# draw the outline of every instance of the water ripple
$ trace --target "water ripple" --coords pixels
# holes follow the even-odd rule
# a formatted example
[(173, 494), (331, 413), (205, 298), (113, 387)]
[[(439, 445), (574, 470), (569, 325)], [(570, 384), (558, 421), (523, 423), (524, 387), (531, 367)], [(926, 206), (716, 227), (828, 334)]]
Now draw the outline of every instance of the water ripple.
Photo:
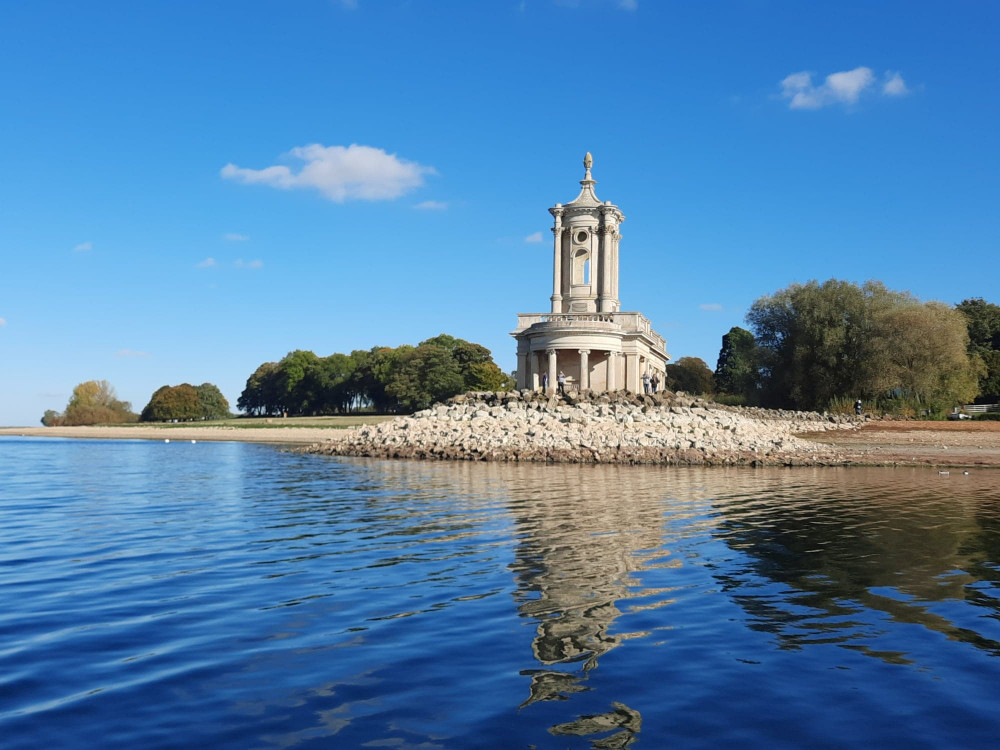
[(634, 745), (696, 747), (993, 746), (1000, 730), (1000, 490), (989, 471), (950, 477), (919, 469), (720, 469), (383, 462), (300, 456), (253, 445), (0, 439), (0, 735), (4, 748), (179, 747), (622, 748)]

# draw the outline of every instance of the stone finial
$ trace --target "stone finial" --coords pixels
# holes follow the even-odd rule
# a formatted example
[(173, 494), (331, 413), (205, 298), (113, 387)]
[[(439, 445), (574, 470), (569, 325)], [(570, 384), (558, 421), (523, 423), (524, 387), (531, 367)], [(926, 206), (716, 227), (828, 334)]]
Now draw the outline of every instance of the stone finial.
[(585, 155), (583, 164), (584, 164), (586, 170), (590, 170), (592, 167), (593, 161), (591, 153), (588, 151)]

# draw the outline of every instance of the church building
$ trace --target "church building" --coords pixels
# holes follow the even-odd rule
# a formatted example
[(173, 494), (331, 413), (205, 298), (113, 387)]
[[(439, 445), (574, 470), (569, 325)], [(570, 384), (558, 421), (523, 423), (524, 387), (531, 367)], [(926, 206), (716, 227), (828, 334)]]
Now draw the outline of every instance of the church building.
[(517, 385), (519, 389), (538, 389), (542, 387), (542, 374), (547, 373), (549, 391), (555, 390), (559, 372), (564, 373), (568, 390), (614, 391), (623, 390), (642, 393), (644, 374), (657, 375), (662, 384), (665, 380), (665, 366), (669, 358), (665, 339), (653, 330), (649, 320), (638, 312), (622, 312), (619, 296), (619, 228), (625, 217), (619, 208), (609, 201), (601, 203), (594, 191), (595, 182), (591, 177), (592, 157), (588, 152), (584, 160), (585, 174), (579, 195), (567, 205), (557, 204), (548, 210), (554, 218), (553, 282), (550, 313), (519, 313), (517, 329), (511, 334), (517, 341)]

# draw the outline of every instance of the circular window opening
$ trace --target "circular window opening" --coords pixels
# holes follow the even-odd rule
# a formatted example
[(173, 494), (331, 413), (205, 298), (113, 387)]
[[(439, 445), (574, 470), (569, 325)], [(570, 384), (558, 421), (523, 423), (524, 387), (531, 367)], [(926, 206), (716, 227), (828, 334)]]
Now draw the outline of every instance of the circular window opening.
[(576, 236), (576, 241), (579, 243), (584, 243), (587, 241), (588, 235), (586, 231), (579, 231)]

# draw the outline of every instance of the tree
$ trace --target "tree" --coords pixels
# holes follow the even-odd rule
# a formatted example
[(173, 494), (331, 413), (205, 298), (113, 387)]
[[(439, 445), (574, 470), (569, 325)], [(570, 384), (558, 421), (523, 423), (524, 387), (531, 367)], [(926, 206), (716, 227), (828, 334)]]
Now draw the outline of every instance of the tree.
[(185, 383), (177, 386), (163, 386), (153, 393), (149, 402), (141, 412), (141, 421), (168, 421), (172, 420), (187, 421), (198, 419), (202, 417), (203, 412), (198, 390), (189, 384)]
[(750, 398), (755, 395), (757, 383), (757, 373), (755, 359), (756, 342), (752, 333), (745, 329), (733, 326), (722, 338), (722, 343), (714, 376), (714, 384), (716, 392), (743, 396)]
[(117, 424), (137, 421), (138, 417), (131, 410), (131, 403), (117, 399), (114, 387), (107, 380), (95, 381), (82, 382), (76, 386), (62, 416), (49, 409), (43, 418), (43, 425), (48, 418), (48, 424), (70, 426), (100, 424)]
[(278, 396), (277, 377), (278, 363), (272, 362), (265, 362), (258, 367), (252, 375), (248, 378), (244, 389), (237, 401), (237, 408), (249, 414), (261, 415), (280, 414), (282, 410), (281, 400)]
[(200, 418), (208, 420), (213, 419), (226, 418), (230, 416), (230, 404), (216, 385), (207, 382), (195, 387), (198, 397)]
[(983, 369), (979, 381), (980, 401), (993, 402), (1000, 400), (1000, 306), (987, 302), (981, 298), (971, 298), (961, 302), (956, 308), (966, 318), (969, 341), (968, 353), (981, 361)]
[(428, 408), (432, 403), (446, 399), (463, 391), (465, 382), (460, 366), (445, 347), (426, 342), (400, 356), (386, 387), (386, 393), (398, 399), (400, 405), (404, 410), (413, 411)]
[(887, 351), (890, 370), (887, 379), (888, 384), (912, 397), (918, 405), (941, 411), (957, 403), (971, 401), (978, 392), (980, 360), (971, 360), (967, 353), (968, 339), (967, 327), (963, 315), (946, 304), (935, 302), (921, 304), (913, 302), (895, 307), (882, 313), (878, 345)]
[(713, 373), (702, 359), (695, 357), (681, 357), (674, 363), (670, 364), (665, 367), (667, 389), (696, 395), (713, 393), (714, 383)]
[(969, 378), (979, 370), (964, 352), (968, 340), (958, 313), (938, 303), (923, 303), (908, 293), (891, 291), (879, 282), (868, 282), (861, 286), (844, 281), (832, 280), (822, 283), (796, 284), (755, 301), (746, 317), (756, 339), (757, 369), (762, 399), (766, 405), (804, 409), (824, 409), (840, 400), (904, 398), (926, 407), (938, 408), (958, 402), (969, 395)]

